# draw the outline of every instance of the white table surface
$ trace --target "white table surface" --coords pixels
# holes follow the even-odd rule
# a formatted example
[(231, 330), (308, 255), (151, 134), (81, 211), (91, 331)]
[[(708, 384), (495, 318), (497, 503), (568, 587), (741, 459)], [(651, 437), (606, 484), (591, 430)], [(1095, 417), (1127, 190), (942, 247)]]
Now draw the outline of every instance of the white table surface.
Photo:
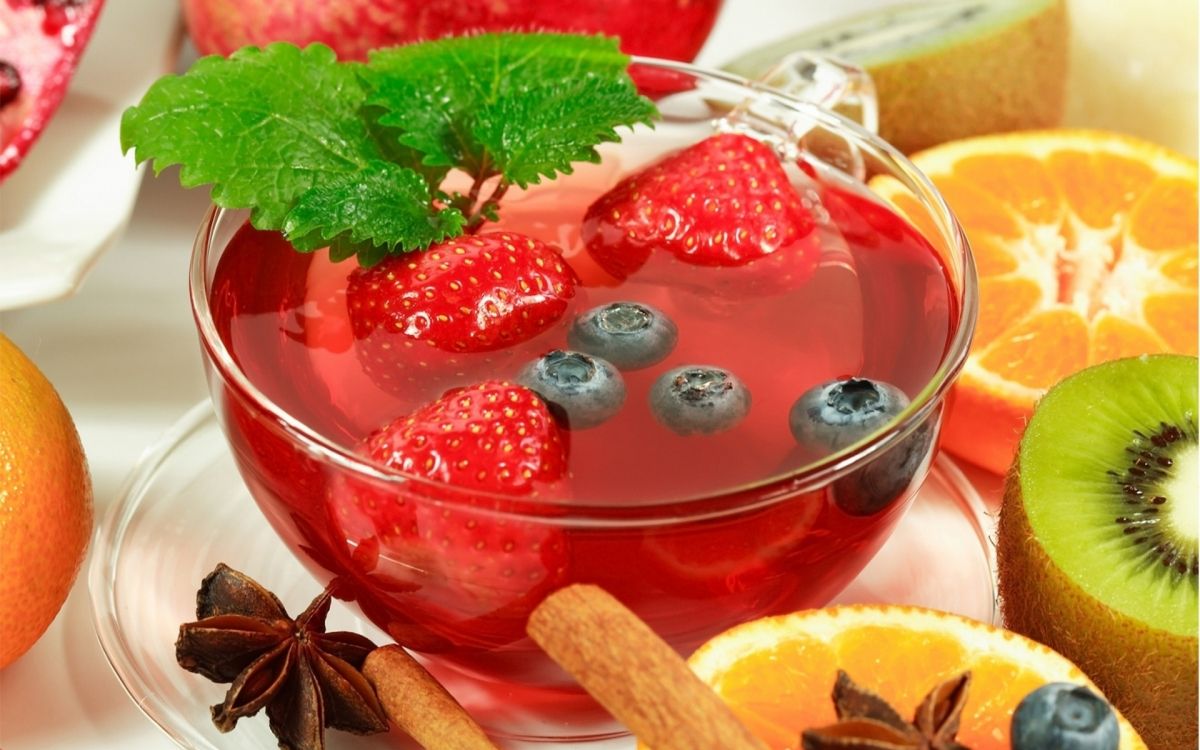
[[(169, 173), (161, 179), (144, 179), (129, 228), (97, 264), (76, 296), (42, 306), (0, 313), (0, 328), (38, 364), (56, 386), (77, 422), (93, 475), (97, 518), (102, 516), (143, 451), (194, 403), (207, 397), (187, 299), (186, 272), (193, 237), (207, 203), (204, 190), (182, 191)], [(4, 750), (49, 750), (107, 748), (150, 750), (174, 746), (130, 701), (105, 660), (92, 627), (86, 575), (81, 575), (59, 616), (38, 643), (19, 660), (0, 673), (0, 747)], [(787, 32), (880, 4), (883, 0), (843, 0), (838, 4), (813, 0), (727, 0), (715, 30), (697, 62), (715, 64)], [(974, 474), (986, 496), (995, 492), (995, 478)]]

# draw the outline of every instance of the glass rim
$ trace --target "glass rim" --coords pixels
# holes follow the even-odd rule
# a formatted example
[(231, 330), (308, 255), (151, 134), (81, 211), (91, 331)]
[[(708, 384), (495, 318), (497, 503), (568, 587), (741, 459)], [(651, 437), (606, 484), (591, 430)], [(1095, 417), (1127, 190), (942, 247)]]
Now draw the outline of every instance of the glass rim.
[[(960, 263), (958, 283), (959, 316), (948, 345), (935, 372), (898, 419), (884, 429), (842, 449), (789, 472), (703, 494), (618, 505), (589, 503), (585, 499), (527, 498), (476, 490), (464, 491), (421, 476), (385, 469), (316, 431), (271, 400), (247, 378), (219, 337), (209, 306), (210, 282), (205, 271), (219, 218), (235, 211), (210, 204), (195, 238), (189, 272), (189, 296), (203, 350), (227, 386), (231, 386), (252, 405), (275, 420), (278, 426), (307, 453), (382, 485), (425, 486), (437, 489), (439, 500), (462, 493), (463, 499), (489, 499), (511, 507), (554, 508), (558, 522), (566, 517), (606, 517), (622, 511), (668, 508), (670, 517), (679, 521), (681, 506), (700, 508), (716, 502), (715, 515), (758, 508), (791, 496), (820, 489), (894, 447), (925, 422), (943, 400), (966, 361), (977, 317), (977, 280), (974, 261), (964, 232), (937, 188), (904, 155), (877, 135), (850, 119), (792, 95), (733, 74), (676, 61), (634, 56), (632, 63), (743, 88), (835, 132), (848, 133), (884, 162), (890, 174), (919, 198)], [(542, 516), (538, 513), (504, 512), (508, 515)], [(691, 521), (703, 516), (705, 512), (685, 515)]]

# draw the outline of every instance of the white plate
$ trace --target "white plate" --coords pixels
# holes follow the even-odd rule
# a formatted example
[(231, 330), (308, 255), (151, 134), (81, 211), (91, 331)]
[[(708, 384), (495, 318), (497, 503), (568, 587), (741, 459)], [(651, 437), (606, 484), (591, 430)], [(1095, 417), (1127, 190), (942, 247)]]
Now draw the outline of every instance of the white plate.
[(18, 169), (0, 187), (0, 310), (26, 306), (66, 297), (75, 292), (98, 257), (116, 241), (129, 217), (139, 188), (141, 172), (119, 147), (119, 124), (122, 111), (136, 103), (154, 80), (172, 69), (182, 35), (177, 1), (169, 0), (107, 0), (65, 99)]

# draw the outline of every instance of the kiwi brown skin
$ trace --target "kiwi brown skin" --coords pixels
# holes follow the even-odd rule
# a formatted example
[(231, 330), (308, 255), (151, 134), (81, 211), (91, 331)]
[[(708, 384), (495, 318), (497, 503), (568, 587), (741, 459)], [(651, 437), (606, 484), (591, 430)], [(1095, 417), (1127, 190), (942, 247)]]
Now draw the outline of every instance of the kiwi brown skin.
[[(722, 67), (751, 79), (760, 79), (786, 55), (802, 49), (822, 51), (864, 67), (871, 76), (877, 94), (880, 136), (907, 154), (948, 141), (989, 133), (1058, 127), (1066, 111), (1071, 33), (1066, 0), (959, 0), (937, 4), (918, 0), (881, 8), (751, 50)], [(915, 15), (937, 23), (906, 42), (884, 42), (872, 47), (872, 35), (888, 28), (903, 28)], [(1012, 14), (1001, 22), (983, 12), (989, 23), (979, 23), (978, 14), (986, 9)], [(943, 25), (939, 40), (937, 24)]]
[(1066, 100), (1069, 22), (1065, 0), (1059, 0), (1052, 7), (1018, 24), (972, 40), (969, 45), (951, 45), (939, 52), (868, 67), (877, 89), (880, 135), (904, 153), (915, 152), (950, 140), (996, 132), (1055, 127), (1062, 123)]
[(1025, 511), (1020, 482), (1019, 456), (1007, 477), (998, 526), (997, 551), (1000, 599), (1006, 628), (1046, 644), (1072, 661), (1100, 687), (1107, 698), (1124, 714), (1152, 750), (1194, 750), (1197, 746), (1197, 635), (1182, 636), (1158, 630), (1114, 610), (1087, 594), (1050, 559), (1034, 534)]

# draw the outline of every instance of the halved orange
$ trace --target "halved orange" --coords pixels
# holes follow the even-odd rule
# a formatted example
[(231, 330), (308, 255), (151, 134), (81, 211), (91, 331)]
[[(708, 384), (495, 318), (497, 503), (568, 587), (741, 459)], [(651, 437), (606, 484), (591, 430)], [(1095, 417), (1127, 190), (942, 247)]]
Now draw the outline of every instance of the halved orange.
[[(971, 678), (957, 742), (974, 750), (1009, 750), (1010, 720), (1022, 697), (1047, 682), (1069, 682), (1100, 691), (1067, 659), (1035, 641), (970, 619), (935, 611), (903, 606), (855, 605), (804, 611), (757, 620), (726, 631), (702, 646), (689, 658), (689, 666), (726, 701), (745, 724), (773, 750), (796, 750), (802, 730), (830, 725), (836, 721), (831, 694), (838, 669), (846, 671), (854, 681), (884, 698), (902, 715), (910, 718), (925, 695), (937, 684), (970, 670)], [(1146, 747), (1133, 729), (1118, 712), (1122, 750), (1138, 750)]]
[[(1054, 383), (1090, 364), (1127, 356), (1163, 352), (1197, 354), (1197, 162), (1156, 145), (1116, 133), (1065, 129), (992, 135), (950, 142), (913, 155), (911, 160), (932, 179), (963, 226), (976, 259), (979, 277), (979, 319), (969, 359), (958, 382), (944, 429), (943, 446), (956, 455), (1000, 474), (1008, 469), (1021, 433), (1037, 399)], [(930, 221), (927, 213), (895, 182), (884, 178), (871, 185), (919, 226)]]

